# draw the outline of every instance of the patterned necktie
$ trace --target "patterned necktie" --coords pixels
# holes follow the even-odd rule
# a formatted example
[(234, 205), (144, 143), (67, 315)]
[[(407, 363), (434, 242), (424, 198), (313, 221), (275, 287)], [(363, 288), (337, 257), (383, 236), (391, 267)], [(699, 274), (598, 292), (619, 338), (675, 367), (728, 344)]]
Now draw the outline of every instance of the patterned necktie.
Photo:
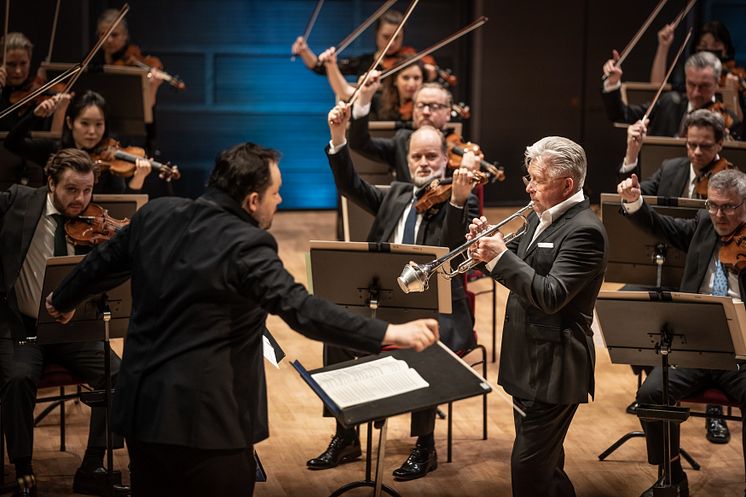
[(54, 235), (54, 256), (67, 256), (68, 252), (65, 231), (64, 227), (65, 219), (62, 214), (52, 214), (52, 218), (53, 217), (57, 223)]
[(719, 260), (716, 260), (715, 268), (712, 291), (712, 295), (719, 296), (728, 296), (728, 280), (724, 266), (720, 262)]

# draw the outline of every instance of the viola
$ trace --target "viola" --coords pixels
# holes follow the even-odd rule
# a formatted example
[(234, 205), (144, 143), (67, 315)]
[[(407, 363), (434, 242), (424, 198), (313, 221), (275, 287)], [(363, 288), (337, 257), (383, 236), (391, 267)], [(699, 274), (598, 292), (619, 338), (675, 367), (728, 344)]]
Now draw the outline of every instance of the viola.
[(727, 169), (732, 169), (736, 167), (724, 158), (721, 158), (709, 165), (704, 173), (700, 176), (695, 188), (695, 192), (702, 198), (707, 198), (707, 192), (710, 176)]
[(143, 55), (138, 45), (130, 44), (125, 50), (123, 57), (113, 62), (114, 65), (122, 65), (138, 67), (149, 71), (153, 76), (166, 82), (178, 90), (184, 90), (186, 86), (185, 82), (178, 77), (165, 72), (163, 64), (159, 58), (151, 55)]
[(742, 225), (731, 234), (721, 238), (721, 246), (719, 252), (719, 258), (724, 267), (731, 272), (737, 274), (741, 272), (746, 266), (746, 224)]
[(129, 224), (129, 219), (116, 219), (109, 216), (108, 211), (97, 204), (90, 203), (82, 213), (75, 218), (68, 219), (65, 224), (65, 230), (67, 237), (74, 245), (81, 246), (94, 246), (110, 239), (121, 229)]
[(504, 168), (498, 165), (493, 164), (486, 161), (479, 145), (469, 142), (465, 142), (461, 136), (455, 133), (453, 133), (446, 137), (448, 149), (448, 167), (455, 169), (461, 167), (461, 161), (465, 152), (470, 151), (478, 158), (480, 166), (480, 170), (485, 171), (493, 182), (496, 180), (501, 181), (505, 180)]
[[(90, 154), (94, 164), (98, 165), (102, 170), (109, 170), (113, 175), (124, 177), (130, 177), (134, 175), (136, 168), (136, 162), (138, 158), (146, 158), (145, 150), (139, 147), (122, 147), (116, 139), (108, 138), (97, 150)], [(168, 181), (180, 179), (181, 176), (177, 166), (166, 165), (154, 160), (150, 159), (152, 169), (159, 173), (159, 177)]]

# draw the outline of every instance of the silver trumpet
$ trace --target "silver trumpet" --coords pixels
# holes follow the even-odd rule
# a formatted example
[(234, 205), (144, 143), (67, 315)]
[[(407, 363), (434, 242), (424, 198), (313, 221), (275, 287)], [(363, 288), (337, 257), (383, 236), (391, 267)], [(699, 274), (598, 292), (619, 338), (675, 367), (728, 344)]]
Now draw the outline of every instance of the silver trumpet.
[(445, 279), (451, 279), (470, 270), (480, 263), (470, 257), (459, 264), (455, 270), (448, 271), (444, 266), (458, 256), (465, 254), (471, 246), (482, 238), (494, 235), (504, 226), (519, 218), (522, 222), (521, 229), (503, 236), (505, 244), (525, 234), (528, 226), (528, 221), (527, 217), (533, 208), (533, 201), (529, 204), (498, 223), (491, 226), (477, 236), (447, 254), (424, 265), (420, 265), (412, 261), (405, 266), (401, 274), (397, 279), (400, 287), (404, 293), (417, 292), (422, 292), (428, 289), (428, 281), (433, 274), (440, 272)]

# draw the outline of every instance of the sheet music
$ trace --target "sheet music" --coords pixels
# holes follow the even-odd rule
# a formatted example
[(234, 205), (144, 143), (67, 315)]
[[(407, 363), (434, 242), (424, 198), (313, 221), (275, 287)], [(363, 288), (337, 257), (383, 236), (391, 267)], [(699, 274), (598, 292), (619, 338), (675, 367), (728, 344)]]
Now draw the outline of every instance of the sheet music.
[(409, 367), (406, 362), (388, 356), (384, 358), (367, 362), (341, 369), (313, 374), (313, 378), (337, 405), (342, 408), (393, 396), (430, 386), (420, 375), (417, 371)]

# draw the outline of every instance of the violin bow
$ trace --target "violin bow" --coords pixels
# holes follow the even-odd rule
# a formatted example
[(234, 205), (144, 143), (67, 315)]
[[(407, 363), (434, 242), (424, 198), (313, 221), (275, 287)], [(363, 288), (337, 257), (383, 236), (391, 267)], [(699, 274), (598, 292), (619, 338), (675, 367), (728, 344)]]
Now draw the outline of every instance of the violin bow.
[(386, 45), (377, 58), (366, 72), (347, 102), (347, 106), (352, 106), (359, 96), (360, 95), (360, 91), (367, 83), (370, 78), (371, 72), (380, 64), (386, 53), (403, 28), (408, 19), (420, 0), (412, 0), (400, 23)]
[(346, 48), (361, 34), (372, 24), (396, 3), (396, 0), (388, 0), (380, 7), (337, 45), (335, 47), (335, 52), (337, 55), (343, 51)]
[[(302, 37), (306, 42), (310, 34), (312, 29), (313, 29), (321, 8), (325, 0), (318, 0), (311, 15), (308, 21)], [(291, 58), (291, 62), (294, 62), (296, 58), (296, 54), (292, 54)]]
[(99, 39), (96, 44), (91, 50), (86, 57), (80, 64), (80, 69), (70, 80), (67, 84), (63, 92), (64, 93), (68, 93), (77, 81), (77, 80), (103, 45), (106, 40), (121, 21), (130, 9), (129, 4), (125, 3), (120, 10), (117, 16), (103, 35)]
[(482, 15), (481, 17), (435, 44), (428, 48), (410, 57), (408, 57), (389, 69), (385, 71), (379, 76), (379, 81), (399, 71), (420, 60), (424, 57), (452, 42), (460, 38), (470, 32), (484, 25), (488, 20), (488, 18)]
[(50, 63), (53, 51), (57, 27), (60, 8), (61, 0), (57, 0), (55, 12), (52, 27), (50, 40), (48, 52), (47, 56), (45, 60), (46, 63)]
[(0, 113), (0, 119), (12, 113), (45, 92), (54, 85), (60, 83), (77, 74), (79, 74), (82, 69), (81, 65), (78, 64), (71, 67), (53, 79), (27, 95), (27, 96), (14, 104), (8, 107)]
[[(644, 22), (627, 45), (623, 50), (618, 60), (613, 64), (617, 66), (621, 65), (646, 31), (667, 2), (667, 0), (660, 0), (659, 2), (648, 17)], [(608, 79), (608, 75), (603, 75), (602, 80), (604, 81)]]
[(671, 74), (692, 35), (692, 28), (690, 28), (685, 39), (681, 45), (666, 74), (658, 89), (656, 94), (643, 117), (642, 118), (643, 124), (648, 119), (660, 96), (665, 85), (666, 85)]
[(674, 30), (686, 16), (692, 8), (697, 2), (697, 0), (690, 0), (685, 7), (679, 14), (672, 23)]
[(10, 0), (6, 0), (5, 3), (4, 29), (3, 46), (3, 61), (2, 65), (6, 67), (7, 45), (7, 39), (9, 31), (9, 18), (10, 4)]

